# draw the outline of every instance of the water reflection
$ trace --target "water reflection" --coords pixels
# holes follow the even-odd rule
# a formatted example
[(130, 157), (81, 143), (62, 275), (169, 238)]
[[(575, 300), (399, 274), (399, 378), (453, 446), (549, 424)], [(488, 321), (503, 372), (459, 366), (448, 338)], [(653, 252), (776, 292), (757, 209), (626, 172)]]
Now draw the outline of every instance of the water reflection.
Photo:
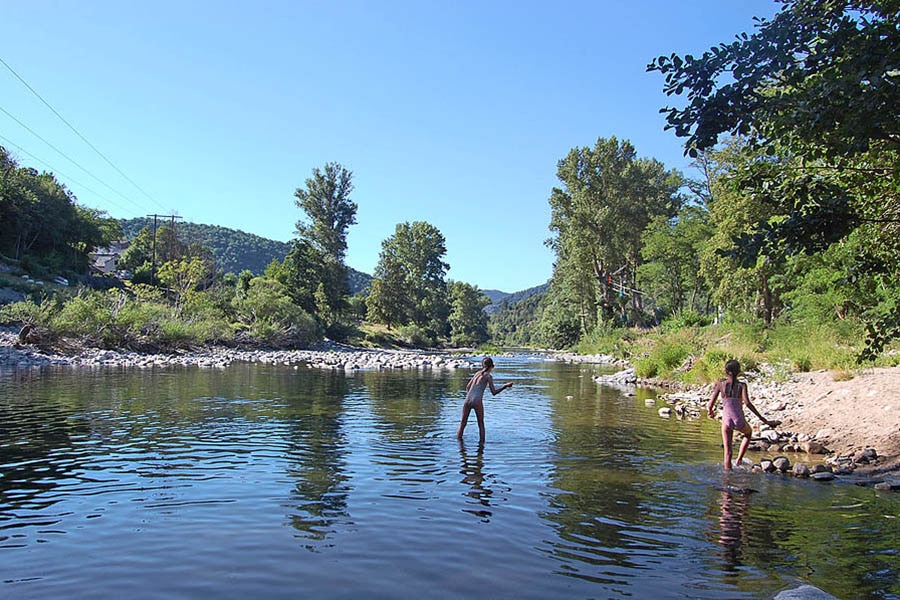
[(461, 481), (468, 489), (463, 493), (468, 499), (465, 503), (473, 508), (464, 508), (463, 511), (478, 517), (484, 522), (489, 522), (493, 514), (490, 509), (493, 490), (485, 484), (484, 467), (484, 450), (483, 446), (478, 445), (475, 452), (468, 452), (464, 440), (458, 440), (461, 461), (460, 474), (464, 476)]
[(751, 490), (730, 485), (720, 489), (719, 504), (718, 530), (716, 540), (720, 547), (724, 570), (728, 572), (734, 572), (743, 564), (742, 557), (742, 548), (745, 543), (744, 521), (749, 509)]
[[(288, 421), (287, 452), (290, 459), (287, 472), (294, 480), (292, 512), (287, 517), (301, 538), (321, 542), (334, 532), (337, 523), (350, 524), (348, 497), (350, 490), (347, 485), (346, 462), (348, 443), (342, 424), (344, 412), (344, 400), (349, 391), (348, 379), (343, 373), (332, 372), (323, 377), (306, 379), (302, 388), (291, 393), (289, 404), (295, 417)], [(309, 543), (307, 549), (316, 550), (317, 546)]]

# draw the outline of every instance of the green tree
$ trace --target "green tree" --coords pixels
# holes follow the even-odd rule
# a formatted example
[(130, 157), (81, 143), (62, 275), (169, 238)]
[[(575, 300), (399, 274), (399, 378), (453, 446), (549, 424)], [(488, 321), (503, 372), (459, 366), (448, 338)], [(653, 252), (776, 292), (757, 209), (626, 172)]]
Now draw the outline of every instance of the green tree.
[(619, 296), (630, 303), (631, 317), (639, 321), (642, 313), (642, 299), (636, 288), (637, 269), (640, 264), (641, 234), (654, 216), (673, 217), (680, 205), (681, 178), (676, 171), (668, 171), (656, 160), (639, 158), (631, 142), (599, 138), (594, 147), (575, 148), (558, 163), (558, 177), (564, 187), (553, 189), (550, 197), (551, 215), (550, 229), (555, 235), (547, 243), (558, 255), (550, 294), (565, 297), (574, 304), (567, 312), (577, 314), (582, 334), (592, 330), (599, 322), (618, 321), (625, 316), (627, 306), (619, 301)]
[(712, 232), (707, 211), (703, 206), (692, 204), (683, 207), (675, 218), (669, 220), (664, 216), (656, 216), (644, 231), (641, 255), (645, 262), (638, 267), (638, 279), (640, 286), (654, 296), (657, 304), (672, 315), (686, 310), (706, 313), (708, 294), (706, 283), (700, 272), (700, 256)]
[[(738, 175), (744, 189), (771, 204), (773, 216), (754, 224), (737, 245), (743, 264), (811, 251), (816, 253), (859, 230), (867, 241), (857, 262), (868, 267), (867, 277), (896, 279), (900, 273), (900, 111), (900, 4), (894, 0), (837, 0), (833, 1), (785, 0), (779, 13), (770, 20), (759, 20), (756, 33), (739, 35), (731, 44), (720, 44), (698, 57), (673, 55), (656, 58), (647, 68), (664, 74), (666, 94), (686, 96), (687, 104), (680, 108), (665, 107), (667, 126), (686, 139), (686, 147), (691, 154), (714, 146), (722, 135), (744, 134), (765, 155), (780, 157), (773, 163), (758, 159)], [(869, 358), (875, 355), (886, 341), (900, 332), (900, 312), (887, 303), (883, 314), (870, 318)]]
[(467, 283), (453, 281), (448, 284), (451, 306), (449, 320), (451, 342), (458, 346), (477, 346), (489, 340), (488, 325), (488, 317), (484, 310), (491, 302), (489, 298), (475, 286)]
[(346, 239), (348, 227), (356, 223), (357, 205), (349, 197), (353, 190), (352, 173), (340, 164), (332, 162), (326, 164), (322, 170), (314, 167), (312, 176), (305, 181), (305, 188), (297, 188), (295, 204), (303, 211), (304, 217), (295, 224), (300, 241), (307, 241), (321, 257), (320, 278), (312, 288), (317, 291), (320, 282), (324, 291), (328, 316), (318, 313), (329, 326), (333, 317), (344, 312), (349, 294), (347, 269), (344, 262), (347, 245)]
[(449, 310), (445, 273), (449, 267), (443, 260), (446, 253), (445, 239), (439, 230), (429, 223), (418, 221), (413, 223), (405, 222), (397, 225), (394, 235), (384, 240), (372, 283), (372, 291), (369, 298), (370, 319), (390, 325), (402, 325), (413, 324), (436, 336), (446, 335)]
[(323, 268), (324, 261), (321, 252), (315, 248), (311, 242), (302, 239), (294, 241), (293, 246), (281, 263), (274, 260), (266, 270), (266, 274), (282, 283), (293, 302), (312, 315), (316, 315), (318, 311), (316, 293), (324, 279)]
[(200, 291), (204, 283), (210, 279), (210, 264), (199, 257), (194, 257), (189, 259), (178, 259), (165, 262), (159, 267), (158, 276), (161, 284), (169, 289), (174, 296), (176, 312), (180, 312), (184, 305), (192, 301)]
[(96, 245), (105, 245), (117, 235), (117, 229), (105, 213), (79, 206), (76, 197), (50, 173), (40, 173), (34, 169), (19, 166), (7, 150), (0, 145), (0, 248), (0, 253), (48, 271), (71, 271), (82, 272), (88, 265), (88, 254)]
[(293, 303), (281, 283), (268, 277), (254, 277), (250, 280), (246, 294), (235, 296), (233, 302), (239, 321), (255, 339), (269, 343), (306, 345), (313, 342), (320, 337), (320, 332), (314, 319), (305, 311)]

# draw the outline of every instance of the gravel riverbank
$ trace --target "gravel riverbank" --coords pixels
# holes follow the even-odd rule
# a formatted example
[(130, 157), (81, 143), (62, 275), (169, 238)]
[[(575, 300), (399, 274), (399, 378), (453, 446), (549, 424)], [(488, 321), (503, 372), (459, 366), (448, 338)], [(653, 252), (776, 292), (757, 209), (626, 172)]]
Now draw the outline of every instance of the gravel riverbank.
[[(759, 372), (741, 375), (748, 383), (752, 402), (767, 419), (780, 422), (774, 429), (764, 425), (750, 411), (744, 411), (755, 432), (748, 457), (758, 462), (751, 468), (825, 480), (837, 476), (851, 476), (884, 489), (900, 490), (900, 367), (862, 369), (854, 373), (823, 371), (795, 373), (779, 378), (771, 367), (763, 366)], [(712, 394), (712, 384), (703, 386), (664, 388), (654, 402), (662, 418), (706, 418), (706, 406)], [(598, 384), (614, 386), (621, 389), (639, 385), (659, 386), (662, 382), (639, 381), (630, 367), (610, 376), (593, 378)]]

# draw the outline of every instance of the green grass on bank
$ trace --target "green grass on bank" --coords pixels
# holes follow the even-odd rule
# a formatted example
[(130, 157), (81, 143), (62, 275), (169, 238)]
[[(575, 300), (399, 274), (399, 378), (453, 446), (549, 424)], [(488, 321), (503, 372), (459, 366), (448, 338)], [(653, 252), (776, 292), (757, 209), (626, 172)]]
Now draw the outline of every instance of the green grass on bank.
[[(614, 329), (597, 332), (581, 341), (573, 350), (585, 354), (605, 353), (633, 362), (638, 377), (656, 378), (693, 384), (706, 383), (720, 378), (727, 359), (737, 359), (745, 371), (755, 370), (762, 363), (774, 365), (776, 376), (785, 376), (789, 373), (826, 369), (846, 374), (860, 368), (856, 358), (864, 343), (865, 330), (860, 322), (842, 321), (835, 322), (792, 324), (779, 324), (771, 328), (764, 327), (762, 323), (738, 322), (710, 325), (672, 326), (662, 325), (652, 329)], [(895, 366), (900, 364), (900, 355), (896, 344), (883, 354), (873, 366)]]

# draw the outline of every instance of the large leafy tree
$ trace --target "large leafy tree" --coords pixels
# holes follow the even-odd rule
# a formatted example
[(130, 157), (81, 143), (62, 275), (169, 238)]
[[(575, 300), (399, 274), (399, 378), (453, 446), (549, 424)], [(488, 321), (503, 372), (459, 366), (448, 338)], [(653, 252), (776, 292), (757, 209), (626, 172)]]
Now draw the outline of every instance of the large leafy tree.
[(50, 173), (40, 173), (34, 169), (19, 166), (7, 150), (0, 145), (0, 253), (18, 260), (25, 259), (46, 269), (82, 271), (87, 267), (87, 254), (97, 246), (104, 245), (118, 236), (120, 232), (112, 220), (105, 217), (105, 213), (79, 206), (76, 197)]
[(448, 321), (450, 326), (451, 342), (459, 346), (477, 346), (489, 340), (488, 325), (488, 316), (483, 310), (492, 302), (478, 287), (467, 283), (454, 281), (449, 284), (449, 288), (451, 309)]
[(708, 296), (707, 284), (700, 271), (700, 255), (711, 234), (708, 211), (702, 205), (692, 204), (682, 208), (674, 219), (668, 219), (664, 216), (655, 217), (644, 232), (641, 254), (645, 262), (638, 269), (640, 286), (655, 295), (657, 305), (671, 315), (686, 310), (706, 313)]
[[(715, 145), (722, 135), (744, 135), (766, 155), (777, 157), (776, 161), (756, 160), (737, 176), (746, 192), (759, 194), (775, 216), (759, 222), (737, 243), (745, 264), (766, 257), (821, 250), (859, 230), (868, 243), (857, 261), (859, 271), (871, 277), (900, 277), (900, 110), (900, 3), (896, 0), (782, 0), (782, 9), (770, 20), (760, 19), (753, 35), (742, 34), (730, 43), (717, 45), (698, 57), (673, 55), (656, 58), (647, 68), (664, 73), (666, 94), (686, 96), (685, 106), (664, 108), (669, 127), (686, 139), (686, 147), (692, 154)], [(875, 355), (887, 339), (900, 332), (900, 312), (895, 306), (871, 320), (868, 358)]]
[(344, 263), (347, 246), (347, 229), (356, 222), (357, 204), (351, 200), (350, 195), (353, 191), (352, 172), (336, 162), (326, 163), (323, 169), (314, 168), (312, 176), (306, 179), (305, 186), (295, 191), (295, 203), (305, 214), (295, 225), (300, 240), (307, 242), (321, 257), (320, 281), (316, 282), (315, 289), (321, 284), (321, 296), (326, 307), (319, 311), (320, 318), (330, 321), (333, 315), (339, 315), (345, 310), (349, 291), (347, 281), (347, 269)]
[(372, 283), (372, 290), (369, 300), (370, 318), (391, 325), (404, 325), (412, 323), (436, 335), (445, 335), (449, 308), (445, 275), (449, 265), (443, 261), (446, 251), (444, 235), (434, 226), (424, 221), (399, 223), (396, 227), (394, 235), (384, 240)]
[(636, 273), (641, 261), (641, 234), (655, 216), (672, 217), (679, 208), (681, 179), (676, 172), (666, 170), (659, 161), (638, 157), (632, 143), (613, 138), (599, 138), (594, 147), (574, 148), (559, 162), (557, 175), (563, 187), (553, 189), (550, 199), (551, 213), (550, 230), (556, 234), (547, 242), (557, 255), (551, 295), (566, 297), (575, 304), (570, 311), (578, 315), (583, 333), (591, 330), (596, 324), (625, 317), (630, 303), (632, 319), (640, 320), (642, 310), (641, 295), (636, 288)]

